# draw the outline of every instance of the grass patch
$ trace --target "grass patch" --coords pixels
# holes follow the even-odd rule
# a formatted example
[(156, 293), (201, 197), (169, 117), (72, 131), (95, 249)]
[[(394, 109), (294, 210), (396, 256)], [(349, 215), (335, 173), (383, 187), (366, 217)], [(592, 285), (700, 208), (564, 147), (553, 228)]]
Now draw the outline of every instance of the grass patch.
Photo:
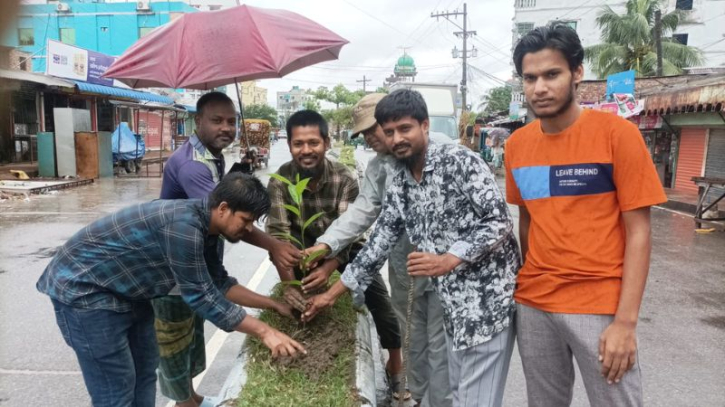
[[(357, 312), (353, 307), (351, 297), (346, 294), (338, 299), (332, 308), (321, 313), (312, 321), (302, 326), (297, 322), (284, 318), (273, 312), (265, 311), (260, 314), (261, 320), (289, 335), (306, 347), (308, 355), (297, 359), (283, 358), (273, 360), (269, 351), (257, 338), (248, 339), (247, 381), (238, 400), (238, 406), (243, 407), (287, 406), (302, 407), (355, 407), (360, 405), (355, 388), (355, 333), (357, 321)], [(273, 289), (272, 297), (280, 299), (283, 286), (279, 285)], [(332, 279), (339, 277), (336, 272)]]

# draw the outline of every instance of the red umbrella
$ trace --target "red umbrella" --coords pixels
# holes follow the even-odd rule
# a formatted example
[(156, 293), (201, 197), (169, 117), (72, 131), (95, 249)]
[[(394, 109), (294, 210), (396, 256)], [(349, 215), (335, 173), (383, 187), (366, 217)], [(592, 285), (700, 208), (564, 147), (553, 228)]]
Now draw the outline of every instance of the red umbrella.
[(348, 41), (313, 21), (287, 10), (265, 9), (243, 5), (219, 11), (189, 13), (166, 25), (155, 30), (131, 46), (106, 72), (103, 76), (117, 79), (134, 88), (159, 87), (198, 89), (206, 90), (237, 82), (254, 79), (277, 78), (307, 66), (338, 58), (340, 50)]

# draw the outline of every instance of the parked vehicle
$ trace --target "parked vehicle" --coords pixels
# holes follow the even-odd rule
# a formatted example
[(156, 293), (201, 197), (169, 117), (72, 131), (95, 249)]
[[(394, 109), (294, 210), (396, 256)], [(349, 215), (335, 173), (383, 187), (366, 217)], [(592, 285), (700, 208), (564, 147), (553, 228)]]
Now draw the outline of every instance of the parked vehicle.
[(145, 154), (145, 142), (143, 136), (132, 132), (127, 122), (121, 122), (112, 134), (112, 154), (114, 165), (123, 168), (128, 173), (139, 173), (141, 166), (141, 162)]
[[(255, 166), (260, 169), (263, 162), (266, 168), (268, 165), (270, 154), (270, 134), (271, 124), (268, 120), (254, 119), (247, 119), (245, 122), (245, 133), (248, 138), (250, 148), (256, 151), (256, 159)], [(240, 157), (242, 160), (247, 152), (247, 145), (244, 139), (241, 140)]]
[(449, 84), (441, 84), (410, 82), (398, 82), (391, 85), (390, 90), (391, 92), (398, 89), (405, 88), (411, 89), (420, 92), (427, 105), (430, 122), (430, 130), (445, 134), (455, 141), (459, 138), (457, 122), (457, 110), (456, 106), (457, 94), (457, 85)]

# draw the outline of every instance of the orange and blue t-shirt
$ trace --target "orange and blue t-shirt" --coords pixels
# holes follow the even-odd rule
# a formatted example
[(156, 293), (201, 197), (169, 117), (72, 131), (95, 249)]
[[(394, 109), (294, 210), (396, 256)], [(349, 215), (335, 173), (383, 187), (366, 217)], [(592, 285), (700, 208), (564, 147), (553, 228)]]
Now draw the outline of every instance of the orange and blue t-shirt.
[(620, 213), (661, 203), (667, 199), (643, 139), (635, 125), (610, 113), (585, 110), (569, 128), (558, 134), (544, 134), (538, 120), (516, 131), (506, 143), (506, 194), (508, 203), (526, 207), (531, 217), (527, 254), (524, 265), (518, 275), (515, 301), (548, 312), (565, 313), (614, 314), (618, 306), (625, 249), (625, 228)]

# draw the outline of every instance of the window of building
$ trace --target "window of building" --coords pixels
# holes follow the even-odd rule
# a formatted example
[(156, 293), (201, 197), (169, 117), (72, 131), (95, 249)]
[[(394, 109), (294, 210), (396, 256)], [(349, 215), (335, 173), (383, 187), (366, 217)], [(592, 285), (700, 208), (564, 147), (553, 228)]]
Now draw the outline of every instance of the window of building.
[(515, 8), (531, 8), (536, 7), (536, 0), (515, 0)]
[(71, 45), (75, 45), (76, 43), (76, 33), (74, 28), (60, 28), (60, 41), (66, 44)]
[(31, 28), (18, 28), (19, 46), (30, 46), (34, 45), (34, 30)]
[(693, 0), (676, 0), (676, 9), (681, 10), (692, 10), (693, 8)]
[(562, 21), (560, 22), (566, 25), (576, 31), (577, 27), (577, 21)]
[(673, 34), (673, 39), (680, 43), (680, 44), (687, 45), (688, 41), (689, 34)]
[(534, 29), (534, 23), (524, 22), (522, 23), (516, 23), (516, 32), (519, 38), (525, 35), (530, 31)]
[(139, 30), (139, 38), (142, 38), (151, 32), (156, 27), (140, 27)]

